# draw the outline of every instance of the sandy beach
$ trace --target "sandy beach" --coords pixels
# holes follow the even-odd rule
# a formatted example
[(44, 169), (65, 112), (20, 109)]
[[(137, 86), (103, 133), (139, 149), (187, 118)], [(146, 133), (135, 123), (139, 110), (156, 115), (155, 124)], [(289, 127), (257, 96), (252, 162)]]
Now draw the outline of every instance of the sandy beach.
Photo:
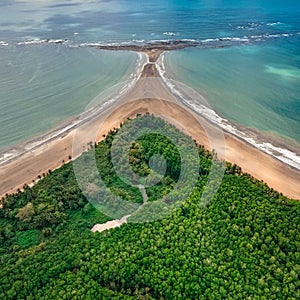
[[(25, 184), (33, 184), (33, 180), (37, 180), (38, 176), (60, 167), (65, 162), (69, 161), (70, 157), (74, 158), (87, 149), (89, 142), (102, 140), (104, 135), (110, 130), (117, 127), (129, 117), (134, 117), (138, 114), (151, 113), (161, 117), (177, 126), (185, 129), (198, 143), (203, 145), (210, 150), (215, 149), (219, 152), (215, 145), (220, 145), (220, 158), (239, 165), (243, 170), (256, 178), (265, 182), (271, 187), (288, 197), (300, 200), (300, 172), (286, 165), (275, 158), (261, 151), (249, 144), (226, 132), (221, 136), (216, 133), (220, 130), (206, 120), (178, 102), (175, 96), (171, 94), (162, 81), (153, 63), (160, 55), (162, 48), (157, 52), (152, 49), (145, 51), (150, 57), (150, 64), (144, 66), (144, 70), (139, 80), (133, 88), (127, 92), (125, 96), (118, 100), (112, 106), (107, 108), (86, 122), (76, 130), (71, 130), (66, 134), (48, 142), (33, 150), (22, 155), (1, 167), (0, 172), (0, 196), (14, 192)], [(212, 148), (211, 141), (212, 137), (214, 139)], [(76, 134), (76, 143), (73, 142)], [(205, 133), (209, 132), (209, 136)]]

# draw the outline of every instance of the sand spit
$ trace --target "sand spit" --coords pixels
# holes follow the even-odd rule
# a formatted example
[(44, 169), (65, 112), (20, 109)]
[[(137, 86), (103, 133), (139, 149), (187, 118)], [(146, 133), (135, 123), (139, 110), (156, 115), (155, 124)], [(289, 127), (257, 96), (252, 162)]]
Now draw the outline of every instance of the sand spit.
[[(157, 71), (155, 64), (151, 63), (156, 61), (161, 53), (165, 48), (150, 48), (142, 50), (149, 55), (149, 63), (145, 65), (140, 78), (132, 88), (127, 91), (126, 95), (115, 101), (112, 105), (107, 107), (87, 121), (83, 125), (41, 145), (35, 149), (20, 156), (0, 168), (0, 196), (15, 192), (25, 184), (33, 184), (42, 174), (59, 167), (64, 163), (74, 158), (87, 149), (89, 143), (94, 140), (99, 141), (112, 129), (116, 128), (129, 117), (134, 117), (138, 114), (150, 113), (163, 118), (177, 126), (179, 125), (200, 144), (204, 145), (207, 149), (212, 150), (211, 144), (206, 133), (208, 129), (211, 137), (216, 137), (214, 144), (224, 148), (227, 152), (223, 158), (230, 162), (239, 165), (243, 171), (248, 173), (260, 180), (264, 181), (271, 187), (291, 198), (300, 199), (300, 172), (294, 169), (229, 133), (224, 132), (225, 144), (214, 134), (216, 127), (204, 118), (195, 113), (179, 102), (162, 81)], [(109, 226), (119, 226), (122, 219), (113, 221)], [(79, 138), (80, 142), (73, 145), (75, 131)]]

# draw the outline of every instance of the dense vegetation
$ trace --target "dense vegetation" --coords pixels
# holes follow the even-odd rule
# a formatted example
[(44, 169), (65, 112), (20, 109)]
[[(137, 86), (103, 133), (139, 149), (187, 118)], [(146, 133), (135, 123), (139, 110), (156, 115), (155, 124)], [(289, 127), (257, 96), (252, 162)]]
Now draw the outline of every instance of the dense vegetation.
[[(0, 252), (0, 299), (300, 299), (300, 202), (290, 200), (240, 170), (237, 166), (228, 164), (221, 186), (212, 201), (205, 207), (199, 207), (199, 200), (207, 181), (212, 155), (199, 146), (200, 169), (198, 182), (192, 194), (183, 205), (166, 218), (153, 222), (138, 224), (126, 224), (118, 228), (94, 234), (90, 230), (94, 224), (104, 222), (109, 219), (89, 204), (78, 187), (71, 162), (48, 174), (32, 188), (25, 186), (25, 191), (6, 196), (1, 202), (3, 206), (0, 212)], [(150, 174), (149, 157), (156, 152), (164, 155), (168, 163), (167, 171), (162, 181), (154, 187), (147, 189), (150, 202), (169, 192), (178, 181), (178, 154), (170, 141), (154, 135), (143, 136), (132, 147), (130, 162), (133, 169), (141, 175)], [(142, 199), (139, 190), (121, 181), (113, 171), (110, 159), (110, 146), (118, 130), (109, 133), (104, 141), (95, 146), (98, 168), (107, 185), (116, 193), (135, 203), (141, 203)], [(162, 122), (148, 115), (152, 122)], [(171, 125), (160, 123), (167, 127)]]

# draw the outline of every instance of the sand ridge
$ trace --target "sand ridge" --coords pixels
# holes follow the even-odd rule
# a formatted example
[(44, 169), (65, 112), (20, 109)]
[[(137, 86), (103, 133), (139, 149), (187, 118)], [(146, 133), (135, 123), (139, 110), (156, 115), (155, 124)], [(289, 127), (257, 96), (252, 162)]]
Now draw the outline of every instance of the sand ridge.
[[(111, 129), (116, 128), (129, 117), (134, 117), (138, 114), (150, 113), (163, 118), (177, 126), (179, 124), (200, 144), (211, 150), (211, 144), (206, 133), (209, 128), (210, 137), (214, 137), (215, 126), (206, 120), (178, 102), (177, 98), (171, 94), (159, 77), (155, 65), (150, 63), (150, 67), (145, 67), (142, 76), (132, 89), (112, 106), (105, 109), (82, 126), (44, 144), (38, 148), (22, 155), (0, 168), (0, 196), (15, 192), (25, 184), (32, 184), (38, 176), (60, 167), (63, 163), (69, 161), (70, 157), (74, 158), (87, 149), (90, 142), (95, 140), (100, 142)], [(300, 172), (294, 169), (247, 143), (230, 134), (225, 132), (223, 137), (225, 141), (224, 146), (222, 140), (218, 141), (218, 135), (213, 144), (219, 144), (226, 152), (224, 159), (241, 167), (243, 171), (248, 173), (256, 178), (265, 182), (271, 187), (291, 198), (300, 199)], [(156, 52), (151, 50), (155, 62), (162, 50)], [(75, 133), (77, 142), (73, 145)], [(154, 71), (155, 77), (150, 78)]]

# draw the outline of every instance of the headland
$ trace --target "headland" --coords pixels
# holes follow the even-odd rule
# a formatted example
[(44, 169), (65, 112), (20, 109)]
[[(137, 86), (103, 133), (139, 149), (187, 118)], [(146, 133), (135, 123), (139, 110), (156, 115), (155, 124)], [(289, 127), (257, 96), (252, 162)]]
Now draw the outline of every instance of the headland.
[[(209, 150), (213, 150), (207, 134), (207, 127), (210, 132), (210, 136), (215, 136), (216, 126), (178, 101), (161, 79), (155, 63), (162, 52), (190, 47), (191, 43), (161, 44), (146, 45), (139, 47), (135, 45), (119, 46), (96, 46), (100, 49), (113, 50), (139, 51), (147, 54), (149, 58), (148, 62), (144, 66), (139, 78), (132, 88), (123, 96), (110, 106), (88, 119), (60, 135), (40, 145), (36, 148), (21, 155), (15, 159), (1, 166), (0, 173), (0, 197), (6, 194), (15, 192), (25, 184), (32, 185), (44, 174), (59, 167), (64, 163), (72, 159), (75, 152), (77, 156), (87, 149), (88, 145), (95, 137), (94, 133), (97, 132), (96, 141), (100, 141), (111, 129), (119, 127), (122, 122), (139, 114), (150, 113), (163, 118), (174, 125), (179, 125), (200, 144), (205, 146)], [(250, 174), (254, 177), (265, 182), (271, 187), (288, 197), (300, 200), (300, 172), (254, 147), (248, 143), (227, 132), (224, 132), (225, 146), (225, 153), (224, 159), (241, 167), (243, 171)], [(78, 135), (78, 131), (80, 136), (80, 143), (73, 144), (75, 134)], [(215, 144), (223, 144), (222, 140), (214, 140)]]

